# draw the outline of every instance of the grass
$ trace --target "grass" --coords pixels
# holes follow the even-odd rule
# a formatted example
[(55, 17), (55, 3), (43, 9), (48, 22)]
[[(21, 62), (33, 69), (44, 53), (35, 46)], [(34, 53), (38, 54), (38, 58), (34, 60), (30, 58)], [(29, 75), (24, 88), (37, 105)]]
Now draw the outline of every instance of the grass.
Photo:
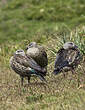
[[(33, 78), (31, 79), (31, 83), (28, 85), (25, 79), (24, 84), (23, 88), (20, 84), (20, 80), (19, 76), (14, 73), (14, 72), (9, 69), (5, 68), (1, 71), (0, 72), (1, 75), (0, 80), (0, 100), (1, 106), (0, 104), (1, 110), (13, 109), (18, 110), (16, 109), (23, 110), (44, 110), (49, 110), (53, 109), (53, 110), (57, 109), (60, 110), (64, 109), (69, 110), (67, 109), (73, 110), (75, 109), (82, 110), (80, 109), (84, 110), (85, 106), (85, 88), (78, 89), (78, 82), (80, 86), (80, 84), (84, 84), (85, 80), (84, 78), (84, 74), (85, 68), (83, 72), (82, 68), (84, 67), (79, 68), (75, 71), (78, 73), (73, 75), (69, 72), (64, 79), (62, 74), (61, 74), (57, 76), (54, 76), (50, 73), (52, 72), (53, 64), (49, 64), (51, 65), (49, 66), (48, 67), (49, 70), (46, 78), (48, 82), (49, 83), (45, 84), (41, 83), (39, 79), (37, 78)], [(81, 66), (83, 66), (82, 64)]]
[(23, 39), (34, 40), (34, 37), (35, 33), (41, 30), (43, 30), (43, 28), (53, 28), (56, 30), (61, 24), (61, 28), (63, 24), (67, 25), (68, 27), (73, 28), (81, 24), (85, 24), (85, 11), (84, 13), (85, 5), (84, 6), (85, 2), (84, 0), (79, 0), (78, 1), (70, 0), (71, 1), (64, 0), (64, 3), (62, 0), (58, 1), (59, 0), (54, 0), (54, 2), (51, 0), (44, 0), (43, 2), (40, 0), (18, 0), (20, 1), (14, 0), (4, 0), (5, 1), (3, 4), (3, 0), (2, 0), (1, 0), (0, 5), (1, 6), (0, 11), (0, 29), (1, 27), (0, 34), (0, 44), (10, 41), (19, 42), (25, 40)]
[[(73, 75), (71, 72), (68, 72), (68, 73), (65, 78), (64, 78), (62, 73), (57, 76), (55, 76), (52, 74), (51, 74), (53, 70), (54, 62), (56, 56), (55, 52), (62, 46), (60, 41), (62, 40), (62, 44), (64, 43), (63, 36), (65, 32), (62, 34), (61, 35), (62, 31), (54, 32), (56, 31), (43, 31), (40, 35), (40, 33), (35, 34), (40, 38), (39, 36), (46, 36), (47, 41), (42, 44), (46, 48), (48, 56), (49, 62), (48, 68), (48, 72), (46, 78), (48, 82), (47, 84), (41, 83), (39, 79), (33, 77), (31, 80), (31, 82), (28, 86), (27, 81), (27, 80), (24, 81), (24, 85), (23, 88), (20, 84), (20, 77), (12, 71), (9, 67), (9, 60), (13, 53), (13, 52), (19, 48), (21, 48), (25, 49), (25, 47), (28, 41), (21, 42), (17, 44), (12, 42), (8, 44), (0, 45), (2, 46), (1, 48), (0, 61), (1, 59), (0, 68), (0, 76), (1, 74), (0, 81), (0, 89), (1, 87), (0, 96), (1, 110), (5, 110), (9, 109), (18, 110), (16, 109), (23, 110), (57, 110), (65, 110), (72, 110), (76, 109), (80, 110), (84, 110), (85, 106), (85, 99), (84, 101), (85, 93), (85, 88), (82, 88), (78, 89), (79, 85), (84, 84), (85, 84), (85, 80), (84, 76), (85, 70), (85, 63), (83, 60), (77, 69), (76, 70), (76, 74)], [(78, 40), (80, 44), (82, 40), (82, 45), (84, 45), (84, 40), (83, 36), (81, 39), (81, 34), (83, 35), (84, 34), (83, 29), (85, 27), (81, 27), (77, 29), (76, 28), (76, 33), (75, 30), (71, 31), (71, 33), (67, 33), (74, 39), (72, 39), (69, 37), (66, 39), (65, 40), (72, 40), (76, 43), (76, 41), (72, 35), (76, 36), (75, 37), (75, 39), (77, 34), (81, 40)], [(85, 50), (84, 50), (84, 46), (82, 46), (80, 45), (79, 48), (84, 51), (83, 52), (81, 50), (82, 55), (84, 55)], [(9, 50), (10, 48), (10, 52)]]
[[(65, 0), (42, 0), (1, 0), (0, 3), (0, 110), (84, 110), (85, 106), (85, 87), (78, 89), (79, 85), (84, 84), (85, 84), (85, 30), (85, 1), (83, 0), (69, 0), (71, 1)], [(16, 50), (21, 48), (25, 50), (26, 45), (31, 41), (35, 41), (45, 47), (48, 55), (49, 64), (48, 65), (48, 72), (46, 78), (48, 82), (47, 84), (42, 83), (38, 78), (34, 78), (34, 76), (31, 80), (31, 82), (28, 86), (27, 81), (27, 80), (24, 81), (24, 85), (23, 88), (20, 84), (20, 77), (11, 70), (9, 66), (9, 60), (10, 58)], [(54, 62), (56, 55), (56, 53), (61, 46), (67, 41), (71, 41), (75, 43), (79, 48), (83, 56), (83, 60), (76, 70), (76, 74), (72, 75), (72, 73), (70, 72), (67, 73), (65, 78), (64, 78), (62, 73), (56, 76), (52, 74), (51, 74), (54, 68)]]

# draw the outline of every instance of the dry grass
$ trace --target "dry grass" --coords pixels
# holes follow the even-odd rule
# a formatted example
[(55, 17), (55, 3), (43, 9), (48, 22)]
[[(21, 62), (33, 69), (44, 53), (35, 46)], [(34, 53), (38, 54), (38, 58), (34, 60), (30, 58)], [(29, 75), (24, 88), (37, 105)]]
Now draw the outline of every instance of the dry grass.
[(57, 76), (52, 75), (53, 63), (51, 63), (48, 67), (48, 73), (46, 78), (48, 82), (47, 83), (47, 84), (42, 83), (38, 78), (33, 78), (32, 77), (30, 85), (29, 83), (28, 85), (25, 79), (24, 84), (23, 88), (20, 84), (20, 80), (19, 76), (12, 71), (12, 70), (5, 68), (0, 68), (0, 110), (42, 110), (40, 109), (49, 110), (63, 110), (61, 109), (70, 110), (84, 110), (85, 104), (85, 90), (84, 88), (78, 89), (78, 86), (85, 83), (85, 68), (82, 67), (85, 65), (85, 64), (82, 63), (80, 68), (80, 65), (78, 69), (76, 69), (76, 74), (72, 75), (71, 71), (70, 73), (69, 71), (65, 78), (64, 79), (63, 74), (61, 74)]
[[(67, 41), (71, 41), (75, 43), (79, 48), (82, 54), (85, 55), (85, 26), (81, 26), (84, 25), (85, 23), (85, 0), (54, 0), (54, 2), (51, 0), (1, 0), (0, 3), (0, 110), (85, 110), (85, 87), (81, 87), (79, 90), (79, 85), (85, 84), (85, 60), (82, 61), (82, 62), (76, 70), (74, 75), (70, 72), (66, 73), (66, 77), (64, 78), (62, 73), (56, 76), (52, 74), (56, 52), (63, 44), (63, 43)], [(24, 85), (23, 88), (20, 84), (20, 77), (12, 71), (9, 67), (9, 60), (12, 55), (16, 50), (21, 48), (24, 49), (29, 42), (30, 41), (35, 41), (44, 45), (47, 51), (49, 62), (48, 68), (48, 72), (46, 77), (47, 81), (47, 84), (42, 83), (38, 78), (34, 77), (31, 79), (31, 83), (27, 85), (27, 80), (24, 81)], [(77, 28), (72, 31), (71, 29), (76, 26), (78, 26), (81, 25)], [(40, 10), (44, 10), (43, 12)]]
[[(70, 72), (66, 73), (66, 77), (64, 78), (62, 73), (56, 76), (53, 75), (52, 72), (54, 68), (54, 61), (56, 56), (56, 52), (61, 46), (64, 42), (64, 37), (62, 33), (60, 32), (54, 32), (52, 33), (46, 33), (41, 35), (42, 36), (46, 36), (47, 38), (46, 42), (43, 43), (43, 44), (47, 51), (49, 61), (48, 70), (47, 77), (46, 75), (47, 82), (46, 84), (42, 83), (37, 77), (32, 77), (31, 79), (31, 83), (29, 84), (27, 84), (27, 80), (25, 78), (24, 82), (24, 86), (22, 87), (20, 84), (20, 77), (12, 71), (9, 67), (9, 60), (15, 50), (17, 50), (19, 47), (24, 49), (27, 43), (27, 40), (17, 44), (12, 42), (8, 44), (4, 44), (0, 46), (1, 51), (0, 52), (0, 110), (84, 110), (85, 108), (85, 87), (81, 87), (79, 90), (79, 87), (80, 85), (85, 84), (85, 59), (83, 55), (83, 60), (76, 70), (74, 75)], [(84, 36), (84, 32), (80, 31), (84, 29), (81, 28), (81, 30), (77, 32), (77, 35), (73, 30), (70, 34), (68, 34), (65, 39), (67, 42), (67, 40), (75, 42), (76, 44), (78, 43), (82, 53), (84, 56), (85, 51), (84, 49), (85, 47), (84, 46), (85, 38), (80, 36)], [(72, 39), (68, 38), (68, 35), (69, 35), (73, 38)], [(37, 35), (37, 39), (39, 36), (39, 35)], [(77, 39), (74, 39), (74, 35), (75, 37)], [(75, 41), (79, 40), (78, 41), (78, 42)], [(79, 38), (81, 37), (82, 39)], [(82, 45), (81, 43), (82, 40)]]

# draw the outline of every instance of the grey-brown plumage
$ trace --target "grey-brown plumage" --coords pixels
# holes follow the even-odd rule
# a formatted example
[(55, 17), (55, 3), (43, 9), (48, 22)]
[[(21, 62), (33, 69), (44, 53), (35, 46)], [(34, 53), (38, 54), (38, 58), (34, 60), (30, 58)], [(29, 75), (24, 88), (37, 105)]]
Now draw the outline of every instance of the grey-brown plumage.
[(34, 59), (37, 63), (38, 64), (42, 67), (46, 67), (48, 65), (48, 61), (47, 54), (43, 46), (37, 45), (36, 42), (32, 42), (27, 46), (26, 51), (27, 49), (27, 53), (26, 53), (29, 58), (29, 56)]
[(77, 46), (72, 42), (66, 42), (63, 46), (57, 53), (55, 64), (54, 68), (54, 72), (52, 73), (57, 74), (63, 71), (67, 72), (65, 71), (70, 71), (71, 69), (71, 71), (75, 69), (78, 65), (79, 64), (81, 59), (81, 55), (79, 50)]
[(45, 77), (46, 73), (46, 69), (45, 68), (41, 68), (32, 58), (26, 56), (24, 51), (22, 50), (17, 50), (11, 58), (10, 61), (10, 65), (13, 70), (18, 74), (19, 74), (21, 78), (21, 82), (23, 86), (23, 79), (24, 77), (28, 77), (28, 83), (30, 80), (31, 75), (35, 75), (39, 77), (40, 79), (45, 81), (44, 75)]

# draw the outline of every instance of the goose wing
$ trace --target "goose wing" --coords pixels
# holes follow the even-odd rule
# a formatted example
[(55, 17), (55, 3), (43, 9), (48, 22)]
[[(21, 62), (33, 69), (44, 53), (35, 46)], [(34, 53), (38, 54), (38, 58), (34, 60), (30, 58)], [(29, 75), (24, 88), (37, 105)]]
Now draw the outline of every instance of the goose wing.
[(57, 54), (55, 64), (55, 68), (58, 67), (58, 68), (62, 68), (66, 66), (70, 67), (77, 66), (79, 62), (80, 58), (80, 52), (78, 50), (72, 49), (65, 49), (67, 50), (63, 49), (60, 49)]
[(65, 49), (61, 48), (57, 53), (55, 63), (55, 67), (54, 65), (55, 68), (60, 67), (64, 64), (63, 63), (67, 61), (66, 58), (67, 51)]
[(79, 50), (72, 49), (68, 50), (68, 52), (66, 58), (69, 63), (69, 66), (77, 66), (79, 63), (81, 58), (80, 51)]
[(44, 72), (44, 69), (39, 66), (31, 57), (23, 56), (16, 55), (15, 58), (16, 62), (17, 62), (26, 67), (29, 67), (36, 70), (40, 72)]

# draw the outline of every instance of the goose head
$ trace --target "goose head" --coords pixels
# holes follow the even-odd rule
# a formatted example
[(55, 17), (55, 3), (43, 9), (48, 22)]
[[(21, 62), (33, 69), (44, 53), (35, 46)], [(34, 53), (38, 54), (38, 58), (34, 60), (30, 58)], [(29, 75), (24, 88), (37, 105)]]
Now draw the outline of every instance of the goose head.
[(29, 48), (36, 47), (37, 46), (36, 42), (31, 42), (26, 48), (27, 51)]
[(14, 55), (18, 55), (25, 56), (25, 54), (24, 50), (20, 49), (22, 50), (17, 50), (14, 54)]
[(63, 46), (64, 49), (68, 49), (72, 48), (77, 49), (79, 47), (77, 46), (72, 42), (66, 42)]

